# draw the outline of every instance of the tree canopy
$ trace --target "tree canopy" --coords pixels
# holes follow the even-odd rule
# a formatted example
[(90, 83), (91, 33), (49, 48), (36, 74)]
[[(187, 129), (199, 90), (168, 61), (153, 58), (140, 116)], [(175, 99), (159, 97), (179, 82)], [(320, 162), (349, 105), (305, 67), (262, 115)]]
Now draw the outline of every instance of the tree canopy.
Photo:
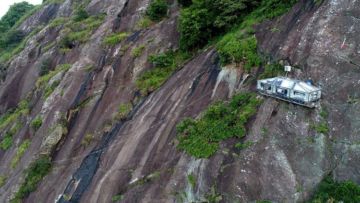
[(11, 6), (5, 15), (1, 18), (0, 23), (0, 33), (4, 33), (10, 30), (11, 27), (14, 26), (17, 21), (29, 11), (34, 8), (34, 5), (28, 3), (24, 1), (25, 2), (16, 3)]

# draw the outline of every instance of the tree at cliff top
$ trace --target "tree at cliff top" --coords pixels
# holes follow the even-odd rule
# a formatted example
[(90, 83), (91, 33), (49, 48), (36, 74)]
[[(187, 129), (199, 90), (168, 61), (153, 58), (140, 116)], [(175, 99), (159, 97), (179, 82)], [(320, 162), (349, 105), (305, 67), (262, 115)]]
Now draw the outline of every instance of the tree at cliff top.
[(33, 9), (34, 7), (34, 5), (32, 5), (24, 1), (25, 2), (17, 3), (13, 4), (4, 16), (1, 18), (0, 23), (0, 33), (4, 33), (10, 30), (11, 27), (14, 26), (17, 21), (29, 11)]

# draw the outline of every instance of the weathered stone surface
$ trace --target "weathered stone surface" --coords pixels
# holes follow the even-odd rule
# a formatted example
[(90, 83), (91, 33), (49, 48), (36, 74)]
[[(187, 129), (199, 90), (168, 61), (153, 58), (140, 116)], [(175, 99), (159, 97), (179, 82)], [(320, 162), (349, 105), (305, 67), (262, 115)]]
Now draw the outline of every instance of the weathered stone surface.
[[(233, 147), (240, 140), (229, 140), (221, 144), (221, 150), (212, 158), (205, 160), (197, 160), (176, 149), (176, 124), (185, 117), (197, 117), (212, 102), (229, 98), (236, 92), (252, 90), (254, 84), (250, 82), (255, 73), (247, 74), (231, 66), (220, 68), (216, 51), (210, 48), (187, 62), (183, 68), (175, 73), (159, 90), (140, 100), (134, 82), (138, 75), (152, 67), (147, 60), (149, 55), (178, 47), (179, 35), (176, 30), (177, 25), (178, 5), (174, 1), (168, 18), (145, 29), (138, 29), (136, 25), (149, 2), (145, 0), (128, 1), (92, 0), (86, 8), (90, 14), (107, 13), (107, 17), (99, 28), (95, 30), (87, 43), (76, 47), (66, 54), (60, 53), (55, 46), (43, 53), (43, 48), (50, 42), (60, 39), (60, 29), (45, 27), (28, 41), (24, 50), (9, 62), (6, 79), (0, 84), (0, 113), (16, 106), (18, 102), (29, 94), (32, 106), (30, 113), (23, 126), (14, 137), (15, 146), (25, 139), (31, 139), (31, 145), (15, 169), (10, 168), (10, 161), (16, 152), (16, 147), (0, 152), (0, 174), (9, 177), (5, 185), (0, 188), (0, 202), (6, 202), (18, 188), (23, 179), (23, 172), (34, 158), (41, 153), (52, 154), (53, 170), (41, 182), (35, 191), (24, 202), (49, 202), (69, 200), (73, 202), (110, 202), (114, 195), (122, 194), (125, 202), (179, 202), (204, 201), (208, 193), (221, 194), (224, 202), (253, 202), (257, 200), (266, 199), (276, 202), (301, 202), (309, 198), (322, 178), (330, 173), (338, 180), (352, 180), (360, 184), (359, 164), (360, 119), (360, 94), (358, 90), (360, 85), (359, 14), (360, 5), (357, 1), (337, 0), (324, 1), (321, 5), (315, 5), (313, 0), (302, 0), (287, 14), (281, 18), (265, 22), (255, 28), (260, 52), (270, 56), (275, 60), (283, 60), (298, 67), (293, 76), (303, 79), (311, 78), (323, 88), (324, 95), (319, 108), (313, 110), (265, 98), (256, 116), (248, 125), (249, 132), (245, 140), (255, 143), (250, 147), (240, 151)], [(61, 81), (53, 93), (46, 99), (34, 90), (40, 63), (46, 58), (51, 58), (53, 65), (68, 63), (73, 65), (66, 73), (60, 73), (50, 80), (50, 84), (57, 80)], [(41, 23), (46, 23), (57, 16), (70, 16), (73, 11), (73, 1), (67, 0), (60, 4), (45, 6), (22, 24), (21, 28), (29, 32)], [(131, 102), (135, 106), (128, 119), (115, 125), (113, 118), (120, 104)], [(130, 37), (114, 47), (103, 46), (103, 38), (113, 32), (128, 32)], [(41, 128), (34, 134), (29, 128), (29, 122), (39, 113), (44, 119)], [(312, 126), (320, 122), (327, 122), (330, 131), (326, 134), (317, 133)], [(143, 55), (135, 58), (131, 53), (134, 48), (145, 44)], [(189, 173), (196, 177), (196, 185), (193, 189), (188, 180)], [(329, 114), (325, 119), (320, 116), (321, 108), (326, 108)], [(86, 146), (82, 144), (87, 135), (92, 135)], [(51, 130), (60, 121), (66, 123)], [(272, 32), (272, 28), (277, 28), (278, 32)]]

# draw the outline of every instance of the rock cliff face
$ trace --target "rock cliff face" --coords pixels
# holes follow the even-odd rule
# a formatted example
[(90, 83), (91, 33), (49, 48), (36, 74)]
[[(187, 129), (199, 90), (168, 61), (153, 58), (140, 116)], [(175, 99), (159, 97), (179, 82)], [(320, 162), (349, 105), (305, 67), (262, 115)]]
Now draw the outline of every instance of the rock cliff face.
[[(325, 0), (318, 6), (311, 0), (302, 0), (287, 14), (272, 21), (268, 21), (256, 26), (256, 35), (259, 46), (259, 52), (276, 60), (283, 60), (297, 67), (295, 74), (298, 78), (306, 79), (310, 77), (323, 88), (323, 97), (319, 108), (309, 109), (268, 98), (265, 98), (255, 117), (248, 125), (249, 132), (244, 140), (253, 142), (252, 146), (241, 151), (233, 147), (237, 140), (229, 140), (221, 144), (221, 150), (210, 159), (195, 159), (176, 149), (176, 124), (186, 117), (197, 117), (211, 102), (229, 99), (234, 93), (254, 89), (254, 78), (261, 69), (248, 74), (239, 69), (221, 66), (215, 49), (210, 47), (186, 62), (184, 66), (172, 75), (162, 87), (146, 97), (141, 97), (134, 83), (137, 76), (152, 67), (147, 60), (149, 55), (178, 47), (177, 19), (179, 10), (176, 0), (172, 2), (168, 18), (145, 29), (137, 28), (149, 0), (91, 0), (85, 9), (92, 15), (106, 13), (105, 19), (93, 33), (88, 41), (63, 52), (56, 45), (60, 40), (62, 26), (51, 26), (51, 21), (56, 18), (71, 16), (75, 2), (66, 0), (62, 3), (51, 3), (43, 7), (21, 24), (20, 29), (29, 34), (40, 25), (44, 26), (27, 41), (25, 49), (12, 59), (8, 66), (5, 80), (0, 84), (0, 110), (3, 114), (9, 109), (17, 106), (21, 100), (29, 99), (30, 113), (21, 117), (22, 126), (13, 137), (13, 146), (6, 151), (0, 150), (0, 174), (7, 177), (5, 184), (0, 188), (0, 202), (7, 202), (12, 198), (24, 179), (24, 170), (41, 154), (51, 155), (53, 168), (24, 202), (111, 202), (113, 197), (120, 194), (123, 202), (192, 202), (221, 197), (223, 202), (253, 202), (266, 199), (276, 202), (302, 202), (308, 199), (321, 179), (330, 173), (338, 180), (352, 180), (360, 184), (360, 89), (360, 2), (355, 0)], [(58, 84), (48, 97), (43, 96), (37, 85), (39, 65), (46, 59), (50, 59), (52, 67), (62, 64), (70, 64), (70, 68), (61, 70), (48, 81), (48, 87), (58, 80)], [(104, 46), (103, 39), (112, 32), (125, 32), (130, 34), (124, 41), (113, 47)], [(114, 118), (120, 104), (132, 103), (133, 109), (126, 118), (114, 123)], [(32, 140), (30, 145), (15, 167), (11, 163), (21, 143), (27, 139)], [(41, 126), (35, 133), (29, 124), (39, 114), (44, 119)], [(317, 132), (316, 125), (325, 123), (330, 129), (327, 133)], [(138, 57), (134, 57), (133, 50), (144, 45), (144, 50)], [(189, 175), (194, 177), (196, 184), (192, 185), (189, 180)], [(2, 129), (1, 136), (5, 136), (7, 128)], [(326, 116), (321, 115), (325, 108), (328, 112)], [(46, 46), (54, 42), (55, 46)]]

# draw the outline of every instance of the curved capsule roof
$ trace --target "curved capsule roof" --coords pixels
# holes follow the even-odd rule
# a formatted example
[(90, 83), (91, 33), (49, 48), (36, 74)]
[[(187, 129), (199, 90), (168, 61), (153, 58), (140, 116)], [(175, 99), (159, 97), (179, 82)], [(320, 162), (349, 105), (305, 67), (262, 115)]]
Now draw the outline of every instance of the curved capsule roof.
[(275, 85), (278, 87), (289, 89), (293, 89), (294, 91), (305, 92), (309, 92), (320, 91), (321, 89), (317, 87), (307, 83), (303, 81), (298, 80), (284, 77), (274, 77), (276, 78), (272, 78), (260, 80), (262, 82), (270, 83)]

